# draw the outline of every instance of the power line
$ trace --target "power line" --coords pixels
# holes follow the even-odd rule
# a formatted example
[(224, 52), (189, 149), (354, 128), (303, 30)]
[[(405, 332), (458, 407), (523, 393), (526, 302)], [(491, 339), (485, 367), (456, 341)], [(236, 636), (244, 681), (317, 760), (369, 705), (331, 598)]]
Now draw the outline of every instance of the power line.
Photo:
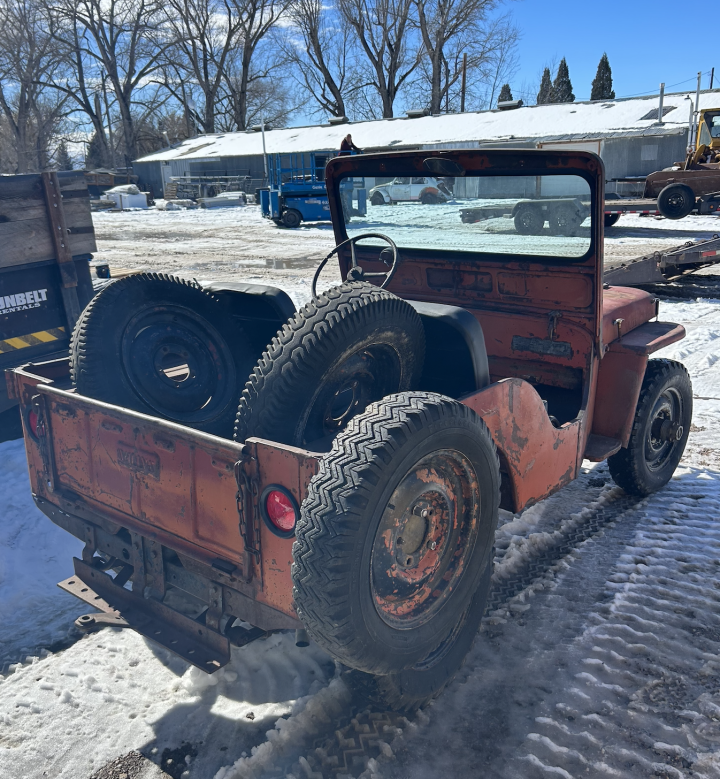
[[(617, 96), (615, 99), (623, 99), (632, 97), (657, 94), (659, 89), (656, 89), (643, 92)], [(668, 85), (666, 85), (666, 89), (670, 89), (677, 86), (691, 82), (696, 81), (697, 75), (683, 81)], [(576, 97), (575, 102), (589, 102), (591, 98), (582, 98)], [(707, 76), (711, 74), (711, 70), (701, 73), (702, 76)]]
[[(689, 82), (696, 81), (697, 75), (694, 76), (683, 81), (674, 83), (675, 84), (666, 85), (666, 89), (670, 89), (677, 86), (688, 83)], [(655, 94), (657, 91), (657, 87), (656, 89), (650, 90), (646, 92), (643, 92), (626, 95), (621, 96), (622, 98), (640, 96), (651, 94)], [(711, 71), (710, 70), (701, 73), (701, 76), (705, 76), (710, 75)]]

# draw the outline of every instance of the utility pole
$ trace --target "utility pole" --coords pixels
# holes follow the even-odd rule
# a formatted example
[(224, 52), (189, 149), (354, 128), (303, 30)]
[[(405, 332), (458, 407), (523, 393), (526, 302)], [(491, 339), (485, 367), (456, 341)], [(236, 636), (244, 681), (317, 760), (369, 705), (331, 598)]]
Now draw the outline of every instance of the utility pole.
[(461, 113), (465, 111), (466, 85), (467, 59), (467, 54), (463, 53), (462, 71), (461, 88), (461, 105), (460, 109)]
[(660, 85), (659, 97), (658, 116), (657, 120), (659, 124), (663, 124), (663, 119), (664, 113), (663, 109), (664, 101), (664, 94), (665, 84), (663, 81)]
[(264, 115), (261, 116), (261, 128), (262, 136), (263, 154), (264, 166), (265, 180), (267, 184), (269, 182), (268, 175), (268, 161), (266, 147), (265, 131), (265, 127)]
[(713, 89), (714, 77), (714, 66), (711, 70), (710, 80), (710, 84), (709, 88), (712, 89)]
[(445, 61), (445, 66), (446, 88), (446, 113), (449, 113), (449, 93), (450, 89), (449, 78), (449, 65), (446, 59)]
[(109, 142), (111, 155), (112, 170), (116, 169), (115, 149), (112, 125), (106, 87), (106, 74), (102, 70), (101, 75), (103, 94), (105, 104), (108, 127)]

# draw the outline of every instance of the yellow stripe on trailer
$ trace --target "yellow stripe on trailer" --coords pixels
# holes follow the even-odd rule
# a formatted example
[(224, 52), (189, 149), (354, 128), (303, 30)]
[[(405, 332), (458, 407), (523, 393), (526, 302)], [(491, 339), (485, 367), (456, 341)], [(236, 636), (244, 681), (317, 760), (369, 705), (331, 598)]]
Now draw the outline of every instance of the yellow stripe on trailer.
[(6, 353), (37, 345), (41, 343), (47, 343), (66, 338), (65, 327), (58, 327), (21, 336), (0, 340), (0, 354)]

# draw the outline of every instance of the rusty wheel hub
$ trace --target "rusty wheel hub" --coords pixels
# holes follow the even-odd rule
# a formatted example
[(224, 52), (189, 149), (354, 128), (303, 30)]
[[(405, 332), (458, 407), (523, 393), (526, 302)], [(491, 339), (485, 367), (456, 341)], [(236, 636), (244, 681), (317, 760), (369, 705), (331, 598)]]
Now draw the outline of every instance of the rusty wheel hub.
[(476, 475), (470, 462), (458, 452), (445, 449), (421, 459), (404, 477), (393, 493), (386, 507), (376, 534), (371, 557), (372, 595), (378, 614), (390, 626), (401, 629), (414, 628), (427, 622), (442, 606), (460, 580), (477, 538), (480, 525), (480, 498)]
[(683, 413), (682, 397), (674, 388), (668, 388), (659, 396), (651, 413), (651, 419), (645, 444), (645, 456), (648, 467), (652, 470), (656, 470), (664, 466), (677, 443), (682, 440), (685, 431), (681, 422)]

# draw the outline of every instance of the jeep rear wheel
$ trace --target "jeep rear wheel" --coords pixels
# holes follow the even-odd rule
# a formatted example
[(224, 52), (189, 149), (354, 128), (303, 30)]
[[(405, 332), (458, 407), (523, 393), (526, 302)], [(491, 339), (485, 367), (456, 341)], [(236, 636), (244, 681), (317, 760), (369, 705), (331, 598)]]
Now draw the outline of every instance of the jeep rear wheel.
[(492, 572), (492, 565), (488, 564), (478, 587), (469, 605), (447, 637), (424, 658), (409, 669), (395, 673), (379, 676), (353, 670), (347, 671), (343, 677), (361, 706), (368, 704), (401, 712), (412, 713), (425, 706), (438, 696), (461, 668), (477, 634), (486, 607)]
[(499, 500), (499, 465), (496, 451), (484, 422), (469, 408), (444, 396), (424, 392), (405, 392), (385, 398), (354, 419), (323, 458), (302, 505), (293, 550), (293, 593), (297, 612), (313, 639), (343, 664), (367, 673), (390, 674), (410, 669), (426, 660), (458, 627), (490, 564)]
[(662, 488), (672, 477), (685, 449), (692, 419), (692, 385), (687, 371), (681, 363), (665, 359), (649, 360), (642, 386), (628, 446), (609, 458), (608, 465), (613, 480), (628, 493), (645, 496)]
[(274, 338), (251, 374), (240, 399), (236, 420), (235, 439), (241, 441), (253, 436), (298, 446), (311, 446), (317, 450), (328, 450), (333, 437), (372, 402), (390, 394), (415, 387), (423, 367), (425, 339), (422, 321), (411, 305), (394, 295), (368, 283), (350, 282), (321, 293), (297, 313)]

